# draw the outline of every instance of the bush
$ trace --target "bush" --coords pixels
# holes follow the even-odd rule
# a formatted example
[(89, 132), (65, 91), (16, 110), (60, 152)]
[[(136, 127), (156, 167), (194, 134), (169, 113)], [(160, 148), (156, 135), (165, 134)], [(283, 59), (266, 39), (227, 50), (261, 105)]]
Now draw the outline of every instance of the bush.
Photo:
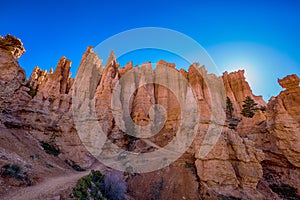
[(30, 155), (30, 158), (34, 160), (39, 159), (40, 159), (40, 155), (38, 154), (34, 154)]
[(192, 173), (196, 175), (197, 173), (197, 171), (194, 163), (189, 162), (185, 162), (184, 166), (186, 167), (184, 168), (189, 168), (190, 169)]
[(42, 146), (46, 153), (56, 156), (58, 156), (60, 154), (60, 150), (53, 145), (50, 144), (46, 142), (41, 141), (43, 142), (40, 142), (41, 146)]
[(27, 93), (33, 98), (35, 95), (36, 97), (37, 91), (30, 86), (28, 82), (25, 86), (25, 87), (29, 88), (29, 91)]
[(123, 178), (121, 173), (111, 172), (104, 176), (104, 196), (111, 200), (121, 200), (125, 199), (125, 194), (127, 190), (127, 188), (125, 180)]
[(152, 185), (151, 196), (151, 200), (155, 200), (160, 199), (161, 191), (162, 190), (164, 186), (164, 181), (162, 177), (161, 180), (159, 182), (155, 183)]
[(262, 106), (258, 109), (261, 110), (263, 112), (267, 111), (266, 110), (266, 106)]
[(92, 170), (92, 172), (88, 175), (83, 177), (78, 180), (76, 185), (74, 189), (73, 187), (73, 194), (75, 198), (75, 199), (82, 200), (87, 200), (91, 198), (95, 199), (96, 200), (104, 200), (104, 197), (102, 193), (101, 188), (103, 188), (104, 176), (100, 173), (102, 172)]
[(121, 200), (125, 199), (125, 194), (127, 189), (126, 184), (126, 182), (122, 179), (122, 175), (114, 172), (109, 173), (105, 176), (100, 173), (102, 172), (92, 170), (92, 171), (89, 175), (85, 176), (78, 180), (76, 185), (73, 189), (73, 194), (75, 198), (75, 199), (82, 200), (94, 199), (97, 200), (109, 199), (112, 200)]
[(28, 92), (29, 95), (33, 98), (35, 95), (36, 97), (37, 92), (38, 91), (34, 90), (31, 86), (30, 89)]
[(297, 193), (297, 189), (290, 186), (286, 184), (277, 185), (275, 184), (271, 184), (270, 187), (271, 188), (273, 192), (277, 193), (280, 197), (288, 200), (299, 200), (300, 198), (299, 194), (298, 196)]
[(23, 174), (22, 170), (20, 166), (15, 164), (8, 164), (4, 165), (1, 169), (1, 174), (5, 176), (12, 177), (10, 178), (22, 179), (23, 175)]
[(229, 122), (228, 126), (230, 129), (234, 129), (235, 130), (241, 120), (242, 119), (233, 118), (229, 120)]
[(6, 177), (17, 179), (23, 181), (28, 185), (32, 185), (32, 183), (28, 176), (27, 175), (25, 171), (24, 173), (22, 169), (19, 165), (13, 164), (7, 164), (3, 166), (2, 165), (1, 172), (1, 176)]
[(252, 118), (257, 110), (258, 110), (257, 105), (253, 99), (249, 96), (248, 95), (244, 101), (243, 100), (244, 104), (241, 106), (243, 107), (241, 113), (244, 116), (250, 118)]
[(65, 162), (75, 170), (78, 171), (86, 171), (86, 170), (73, 162), (68, 160), (65, 160)]
[(229, 97), (227, 97), (226, 100), (226, 117), (227, 119), (231, 119), (233, 116), (233, 112), (234, 110), (233, 105)]
[(218, 195), (218, 198), (219, 196), (221, 200), (241, 200), (241, 198), (233, 197), (235, 196), (230, 196)]
[(76, 164), (73, 164), (71, 167), (76, 171), (87, 171), (85, 169)]

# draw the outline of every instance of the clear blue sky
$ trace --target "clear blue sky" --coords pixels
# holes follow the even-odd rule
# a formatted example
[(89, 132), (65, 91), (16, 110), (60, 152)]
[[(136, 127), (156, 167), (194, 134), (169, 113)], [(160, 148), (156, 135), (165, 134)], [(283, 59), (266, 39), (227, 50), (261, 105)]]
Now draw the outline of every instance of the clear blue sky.
[(283, 1), (262, 1), (252, 0), (226, 1), (218, 0), (172, 1), (154, 0), (144, 1), (140, 0), (122, 1), (96, 1), (64, 0), (56, 1), (52, 0), (26, 1), (17, 0), (13, 1), (2, 1), (0, 14), (1, 20), (0, 35), (4, 36), (8, 33), (20, 37), (27, 51), (19, 61), (22, 67), (25, 68), (28, 76), (33, 68), (37, 65), (44, 69), (55, 67), (58, 60), (63, 55), (72, 60), (72, 72), (76, 73), (81, 57), (87, 46), (95, 46), (104, 40), (113, 35), (126, 30), (139, 27), (163, 27), (176, 30), (190, 36), (202, 45), (212, 57), (220, 71), (242, 69), (246, 69), (246, 77), (256, 95), (263, 95), (266, 100), (275, 95), (281, 90), (277, 83), (277, 77), (281, 78), (288, 74), (296, 73), (300, 77), (300, 2), (287, 0)]

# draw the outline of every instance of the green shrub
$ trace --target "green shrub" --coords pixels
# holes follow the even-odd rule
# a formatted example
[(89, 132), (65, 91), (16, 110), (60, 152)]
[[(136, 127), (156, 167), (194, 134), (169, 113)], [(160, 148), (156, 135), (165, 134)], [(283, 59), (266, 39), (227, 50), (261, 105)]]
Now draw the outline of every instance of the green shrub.
[(282, 198), (289, 200), (299, 200), (300, 198), (300, 197), (297, 193), (297, 189), (292, 187), (288, 185), (283, 183), (283, 184), (280, 185), (272, 184), (269, 186), (272, 190), (272, 191), (276, 193)]
[(114, 172), (109, 173), (105, 176), (100, 173), (102, 172), (92, 170), (92, 172), (88, 175), (83, 177), (78, 180), (76, 185), (73, 189), (73, 194), (75, 198), (75, 199), (82, 200), (87, 200), (91, 199), (100, 200), (106, 199), (113, 200), (124, 200), (125, 198), (125, 194), (127, 190), (126, 183), (121, 177), (121, 174), (118, 174)]
[(151, 196), (151, 200), (155, 200), (160, 199), (161, 194), (161, 190), (162, 192), (164, 185), (164, 181), (162, 177), (161, 180), (159, 182), (155, 183), (152, 185)]
[(241, 113), (244, 116), (250, 118), (252, 118), (257, 110), (258, 110), (257, 105), (253, 99), (249, 96), (248, 95), (244, 101), (243, 100), (244, 104), (241, 106), (243, 107)]
[(46, 153), (56, 156), (58, 156), (60, 154), (60, 150), (53, 145), (50, 144), (46, 142), (41, 141), (43, 142), (40, 142), (41, 146), (42, 146)]
[(122, 177), (122, 175), (120, 172), (118, 173), (114, 171), (112, 171), (105, 175), (104, 180), (104, 191), (103, 191), (106, 198), (112, 200), (124, 200), (125, 198), (125, 194), (127, 190), (126, 182), (125, 181)]
[(219, 196), (221, 200), (241, 200), (241, 198), (233, 197), (235, 196), (231, 196), (217, 195)]
[(30, 155), (30, 158), (34, 160), (39, 159), (40, 159), (40, 155), (38, 154), (34, 154)]
[(190, 162), (185, 162), (184, 166), (186, 167), (184, 168), (189, 168), (190, 169), (192, 173), (196, 175), (197, 173), (197, 171), (194, 163)]
[(102, 200), (105, 198), (104, 197), (101, 191), (101, 188), (103, 188), (104, 176), (100, 173), (102, 172), (92, 170), (92, 172), (88, 175), (83, 177), (78, 180), (76, 185), (74, 189), (73, 187), (73, 194), (75, 198), (75, 199), (82, 200), (88, 200), (91, 198), (92, 198), (96, 200)]
[(78, 171), (86, 171), (86, 170), (73, 162), (68, 160), (65, 160), (65, 162), (75, 170)]
[(233, 116), (233, 112), (234, 110), (233, 105), (229, 97), (227, 97), (226, 100), (226, 117), (227, 119), (231, 119)]
[(228, 128), (229, 126), (230, 129), (234, 129), (235, 130), (241, 120), (242, 119), (232, 118), (229, 120)]
[(45, 166), (50, 169), (54, 168), (54, 166), (48, 163), (47, 162)]
[(22, 170), (20, 166), (15, 164), (7, 164), (3, 166), (1, 170), (1, 174), (5, 176), (11, 177), (12, 178), (21, 179), (23, 175), (23, 174)]
[(2, 165), (1, 172), (1, 176), (6, 177), (17, 179), (23, 181), (28, 185), (32, 185), (32, 181), (29, 178), (26, 172), (23, 172), (22, 168), (18, 165), (14, 164), (7, 164), (3, 166)]
[(259, 110), (261, 110), (263, 112), (267, 111), (266, 110), (266, 106), (260, 106)]
[(74, 170), (79, 171), (87, 171), (85, 169), (76, 164), (74, 164), (71, 166)]
[(37, 91), (30, 87), (30, 90), (28, 92), (29, 95), (33, 98), (35, 95), (36, 97)]
[(25, 87), (29, 88), (29, 91), (27, 93), (33, 98), (35, 95), (36, 97), (37, 91), (30, 86), (28, 82), (25, 86)]

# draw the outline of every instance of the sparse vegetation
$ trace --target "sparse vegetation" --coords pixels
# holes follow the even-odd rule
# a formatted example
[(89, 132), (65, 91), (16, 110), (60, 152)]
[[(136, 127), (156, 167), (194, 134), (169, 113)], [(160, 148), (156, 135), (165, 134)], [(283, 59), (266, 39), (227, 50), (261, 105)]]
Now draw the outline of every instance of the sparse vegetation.
[(97, 200), (104, 200), (104, 196), (102, 192), (103, 188), (104, 177), (101, 173), (100, 171), (96, 171), (92, 170), (92, 172), (88, 175), (83, 177), (78, 180), (76, 185), (74, 189), (73, 187), (73, 194), (75, 198), (75, 199), (82, 200), (90, 199), (91, 198)]
[(269, 186), (272, 190), (272, 191), (276, 193), (282, 198), (289, 200), (299, 200), (300, 198), (299, 194), (298, 196), (297, 193), (297, 189), (292, 187), (288, 185), (283, 183), (283, 184), (280, 185), (272, 184)]
[(267, 111), (266, 110), (266, 106), (260, 106), (259, 109), (260, 110), (263, 112)]
[(229, 122), (228, 126), (230, 129), (234, 129), (235, 130), (241, 120), (242, 119), (233, 118), (229, 120)]
[(197, 173), (197, 171), (194, 163), (190, 162), (185, 162), (184, 166), (186, 167), (184, 168), (189, 168), (190, 169), (192, 173), (196, 175)]
[(122, 173), (111, 172), (107, 174), (106, 174), (104, 178), (104, 194), (106, 198), (113, 200), (124, 200), (125, 198), (125, 194), (127, 190), (127, 188), (126, 183), (121, 174)]
[(234, 117), (233, 115), (234, 109), (233, 104), (230, 98), (228, 97), (226, 97), (226, 118), (228, 123), (228, 127), (235, 130), (237, 126), (240, 121), (240, 119)]
[(151, 196), (151, 200), (159, 200), (160, 198), (160, 193), (163, 188), (164, 182), (163, 178), (161, 178), (161, 180), (153, 185), (152, 187)]
[(57, 156), (60, 154), (60, 150), (56, 147), (53, 145), (46, 142), (41, 141), (40, 143), (43, 148), (45, 151), (47, 153), (52, 155)]
[(53, 168), (54, 168), (54, 166), (48, 163), (47, 162), (45, 166), (50, 169)]
[(241, 198), (239, 198), (231, 196), (218, 195), (218, 197), (222, 200), (241, 200)]
[(23, 177), (23, 173), (20, 166), (15, 164), (6, 164), (8, 165), (4, 165), (1, 169), (1, 174), (5, 176), (11, 177), (12, 178), (21, 179)]
[(39, 159), (40, 159), (40, 155), (38, 154), (34, 154), (30, 155), (30, 158), (34, 160)]
[(107, 199), (114, 200), (124, 200), (126, 191), (127, 190), (126, 183), (121, 177), (121, 176), (114, 172), (108, 173), (106, 176), (102, 175), (100, 171), (96, 171), (92, 170), (92, 171), (89, 175), (85, 176), (78, 180), (75, 188), (73, 188), (73, 194), (75, 198), (75, 199), (82, 200), (92, 199), (99, 200)]
[(37, 91), (30, 86), (28, 82), (25, 86), (28, 88), (29, 88), (28, 94), (33, 98), (35, 95), (36, 97)]
[(15, 164), (7, 164), (3, 166), (2, 165), (1, 172), (1, 176), (4, 177), (12, 178), (23, 181), (28, 185), (32, 185), (32, 181), (29, 178), (26, 172), (23, 172), (22, 168), (19, 165)]
[(243, 107), (241, 113), (244, 116), (250, 118), (252, 118), (257, 110), (258, 110), (257, 105), (253, 99), (249, 96), (248, 95), (244, 101), (243, 100), (244, 104), (241, 106)]
[(86, 170), (73, 162), (68, 160), (65, 160), (65, 162), (75, 170), (78, 171), (86, 171)]
[(234, 111), (233, 105), (229, 97), (227, 97), (226, 100), (226, 118), (228, 119), (232, 119), (233, 115), (233, 111)]

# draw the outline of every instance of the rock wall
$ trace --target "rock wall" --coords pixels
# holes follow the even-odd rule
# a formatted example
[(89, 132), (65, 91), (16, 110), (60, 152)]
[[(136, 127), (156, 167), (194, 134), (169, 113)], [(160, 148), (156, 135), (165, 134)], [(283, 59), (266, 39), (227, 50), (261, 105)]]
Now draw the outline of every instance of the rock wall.
[(10, 35), (4, 37), (0, 36), (0, 93), (0, 111), (8, 107), (8, 106), (12, 101), (15, 93), (19, 90), (22, 85), (24, 85), (26, 76), (25, 75), (25, 71), (19, 66), (18, 59), (25, 51), (22, 42), (18, 39)]
[(295, 75), (291, 75), (279, 80), (278, 81), (281, 86), (286, 89), (280, 93), (276, 98), (271, 99), (268, 105), (267, 116), (267, 129), (276, 139), (276, 145), (278, 149), (288, 160), (292, 164), (296, 167), (300, 167), (300, 111), (299, 107), (300, 103), (300, 89), (299, 85), (300, 79)]
[[(84, 53), (75, 79), (70, 78), (71, 61), (63, 57), (59, 60), (55, 70), (48, 72), (35, 67), (28, 81), (25, 81), (25, 71), (18, 65), (17, 60), (25, 51), (20, 41), (12, 36), (0, 37), (0, 75), (1, 93), (0, 120), (8, 129), (24, 129), (39, 141), (45, 141), (54, 145), (61, 151), (59, 158), (89, 168), (96, 160), (82, 144), (78, 134), (83, 131), (88, 138), (98, 138), (87, 124), (97, 123), (110, 142), (125, 150), (137, 153), (148, 153), (168, 144), (172, 141), (181, 125), (182, 120), (192, 123), (195, 105), (199, 111), (195, 138), (189, 149), (176, 161), (169, 166), (161, 170), (140, 175), (128, 174), (129, 193), (138, 200), (144, 196), (164, 199), (171, 198), (195, 199), (199, 196), (209, 199), (214, 198), (218, 199), (234, 197), (245, 199), (262, 199), (270, 197), (279, 198), (271, 189), (269, 175), (273, 172), (294, 173), (293, 177), (283, 176), (279, 180), (295, 188), (299, 188), (300, 146), (299, 80), (296, 74), (279, 80), (280, 85), (286, 89), (268, 103), (266, 112), (258, 111), (252, 119), (241, 117), (240, 112), (246, 96), (252, 97), (259, 105), (266, 106), (261, 96), (254, 96), (244, 76), (244, 71), (229, 73), (225, 72), (222, 77), (217, 77), (195, 63), (189, 67), (188, 71), (176, 69), (174, 64), (160, 60), (153, 71), (150, 63), (145, 63), (140, 66), (133, 67), (132, 61), (121, 69), (112, 51), (105, 66), (90, 46)], [(234, 117), (242, 120), (236, 130), (228, 128), (225, 119), (226, 95), (231, 99), (234, 109)], [(164, 122), (159, 133), (146, 139), (132, 137), (141, 129), (155, 122)], [(86, 105), (83, 115), (94, 111), (96, 115), (88, 118), (87, 122), (77, 126), (80, 121), (76, 121), (76, 109)], [(182, 98), (190, 115), (183, 116), (178, 96)], [(83, 102), (74, 105), (75, 97), (88, 100), (88, 105)], [(179, 79), (179, 75), (186, 79), (191, 90)], [(112, 98), (117, 98), (115, 102), (118, 109), (112, 108)], [(157, 126), (149, 126), (149, 133), (156, 131)], [(193, 127), (188, 127), (183, 134), (189, 134)], [(209, 149), (208, 154), (201, 153), (202, 148)], [(163, 84), (154, 84), (154, 80), (161, 80)], [(116, 86), (121, 83), (122, 87), (115, 92)], [(190, 103), (193, 94), (196, 102)], [(171, 90), (163, 85), (172, 86)], [(132, 122), (137, 126), (127, 125)], [(154, 106), (158, 104), (165, 108)], [(126, 132), (132, 133), (131, 137)], [(143, 185), (137, 184), (142, 181)]]
[(224, 72), (222, 77), (223, 79), (224, 85), (226, 92), (226, 94), (230, 99), (232, 101), (234, 110), (233, 111), (233, 116), (237, 118), (241, 117), (240, 111), (241, 113), (243, 102), (245, 99), (245, 97), (249, 96), (253, 99), (254, 99), (258, 106), (266, 106), (266, 104), (262, 98), (262, 96), (256, 96), (253, 94), (248, 82), (246, 82), (244, 74), (246, 72), (243, 70), (238, 70), (240, 71), (230, 73), (226, 72)]
[[(277, 97), (272, 97), (267, 105), (267, 109), (265, 113), (261, 112), (257, 112), (252, 119), (248, 118), (243, 118), (237, 128), (239, 135), (246, 137), (253, 141), (256, 147), (263, 150), (265, 154), (265, 158), (262, 162), (263, 170), (263, 177), (260, 181), (258, 187), (261, 192), (266, 193), (276, 199), (285, 198), (298, 199), (300, 192), (300, 184), (298, 180), (300, 180), (299, 156), (299, 136), (300, 117), (299, 108), (300, 102), (299, 98), (300, 94), (299, 79), (296, 75), (290, 75), (282, 79), (279, 79), (278, 82), (285, 90), (280, 93)], [(280, 193), (278, 195), (278, 190), (289, 191), (284, 194)]]

